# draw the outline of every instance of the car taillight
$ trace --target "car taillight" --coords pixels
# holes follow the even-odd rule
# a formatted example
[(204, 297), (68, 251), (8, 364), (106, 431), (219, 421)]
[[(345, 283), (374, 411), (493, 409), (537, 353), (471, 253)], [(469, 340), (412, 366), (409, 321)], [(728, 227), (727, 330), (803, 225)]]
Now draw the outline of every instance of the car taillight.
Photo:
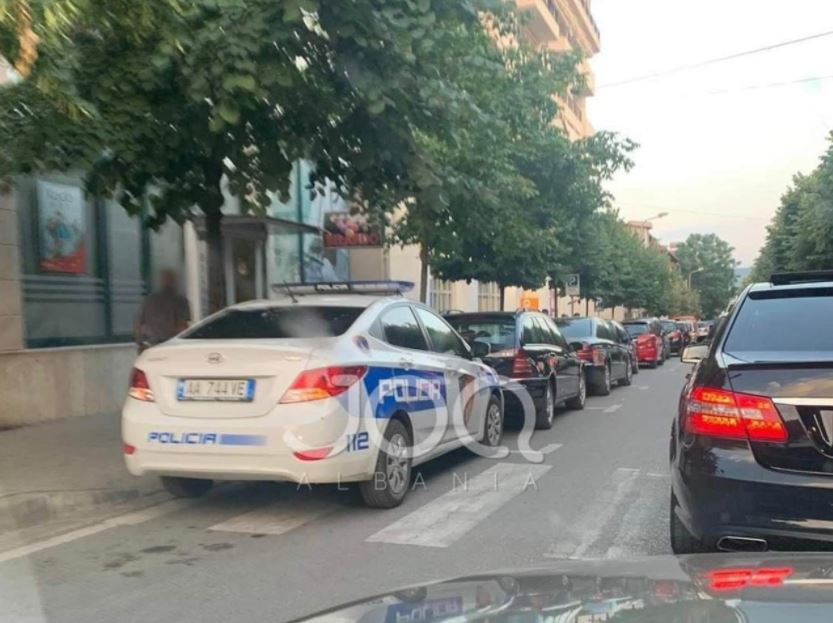
[(790, 567), (780, 567), (776, 568), (762, 567), (760, 568), (725, 568), (711, 570), (705, 574), (708, 584), (708, 588), (714, 591), (737, 591), (749, 587), (775, 587), (783, 585), (785, 579), (792, 575), (794, 569)]
[(129, 386), (128, 395), (133, 398), (142, 401), (153, 402), (155, 399), (152, 391), (149, 386), (148, 380), (145, 372), (137, 368), (133, 368), (131, 372)]
[(583, 343), (582, 348), (576, 352), (577, 357), (596, 366), (602, 366), (605, 362), (605, 353), (600, 349), (598, 349), (587, 343)]
[(581, 348), (575, 351), (578, 358), (588, 362), (592, 362), (593, 358), (593, 349), (588, 343), (583, 343)]
[(535, 368), (528, 355), (522, 348), (515, 351), (512, 362), (511, 376), (514, 378), (528, 378), (535, 375)]
[(363, 378), (367, 371), (367, 366), (334, 366), (303, 371), (296, 378), (292, 384), (286, 391), (280, 401), (282, 403), (297, 403), (318, 400), (336, 396), (344, 392), (357, 382)]
[(788, 437), (785, 425), (772, 401), (766, 397), (737, 393), (720, 389), (698, 386), (691, 390), (687, 399), (687, 407), (686, 430), (694, 434), (708, 436), (734, 438), (748, 438), (755, 441), (786, 442)]

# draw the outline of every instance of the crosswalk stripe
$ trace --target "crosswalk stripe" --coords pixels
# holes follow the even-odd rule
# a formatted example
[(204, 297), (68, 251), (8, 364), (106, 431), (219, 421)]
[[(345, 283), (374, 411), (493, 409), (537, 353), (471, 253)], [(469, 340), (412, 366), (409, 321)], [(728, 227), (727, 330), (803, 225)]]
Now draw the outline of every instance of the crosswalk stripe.
[(610, 483), (594, 500), (577, 520), (572, 522), (573, 529), (566, 534), (559, 536), (558, 541), (543, 556), (550, 558), (584, 558), (603, 535), (604, 528), (611, 519), (622, 514), (623, 509), (632, 493), (641, 471), (637, 469), (619, 468), (614, 472)]
[(289, 502), (285, 501), (256, 509), (250, 512), (235, 516), (225, 521), (209, 527), (208, 531), (278, 535), (286, 533), (333, 511), (337, 506), (333, 503), (320, 499), (295, 499)]
[(440, 548), (449, 547), (487, 517), (513, 498), (526, 490), (535, 488), (537, 480), (549, 470), (551, 465), (499, 463), (472, 478), (455, 483), (454, 488), (369, 537), (368, 542), (386, 543)]
[(617, 559), (634, 557), (644, 550), (646, 535), (646, 528), (651, 525), (652, 519), (656, 518), (658, 510), (662, 512), (667, 506), (668, 492), (668, 476), (652, 473), (642, 473), (639, 479), (638, 490), (638, 496), (629, 506), (616, 524), (615, 534), (608, 534), (610, 545), (603, 557), (607, 559)]

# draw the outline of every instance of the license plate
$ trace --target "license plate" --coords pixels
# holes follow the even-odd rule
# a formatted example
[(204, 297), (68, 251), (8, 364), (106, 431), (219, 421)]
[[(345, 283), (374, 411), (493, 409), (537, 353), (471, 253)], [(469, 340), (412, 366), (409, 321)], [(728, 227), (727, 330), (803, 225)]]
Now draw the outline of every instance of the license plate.
[(211, 401), (234, 402), (250, 402), (254, 399), (255, 385), (255, 379), (179, 379), (177, 386), (177, 401)]

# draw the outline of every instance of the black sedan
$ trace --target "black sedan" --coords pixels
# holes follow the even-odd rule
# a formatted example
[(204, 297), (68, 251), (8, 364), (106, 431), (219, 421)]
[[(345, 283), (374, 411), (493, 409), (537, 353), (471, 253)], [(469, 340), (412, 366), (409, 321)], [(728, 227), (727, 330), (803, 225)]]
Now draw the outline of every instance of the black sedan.
[(670, 523), (672, 548), (678, 553), (716, 550), (753, 550), (833, 547), (833, 321), (833, 272), (773, 275), (771, 282), (748, 286), (718, 325), (711, 344), (688, 347), (682, 361), (697, 364), (680, 397), (678, 414), (673, 423), (670, 450), (672, 481)]
[(577, 357), (553, 321), (546, 315), (536, 312), (449, 313), (445, 318), (472, 347), (474, 353), (506, 380), (505, 395), (507, 411), (517, 413), (522, 402), (512, 387), (519, 384), (531, 397), (535, 410), (536, 428), (549, 429), (553, 425), (555, 406), (561, 402), (573, 409), (583, 409), (586, 397), (586, 383), (583, 361)]
[(588, 364), (588, 385), (593, 392), (600, 395), (608, 395), (614, 383), (622, 385), (631, 385), (633, 376), (632, 353), (629, 336), (620, 334), (612, 324), (604, 319), (592, 317), (561, 318), (557, 322), (559, 328), (569, 342), (578, 357)]

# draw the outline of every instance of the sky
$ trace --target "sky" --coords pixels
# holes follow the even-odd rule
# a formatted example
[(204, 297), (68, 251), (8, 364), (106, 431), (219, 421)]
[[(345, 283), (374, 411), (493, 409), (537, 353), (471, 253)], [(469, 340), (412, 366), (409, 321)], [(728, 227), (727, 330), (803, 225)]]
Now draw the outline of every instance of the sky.
[[(833, 35), (790, 46), (667, 76), (620, 86), (604, 86), (623, 80), (833, 30), (833, 0), (592, 0), (592, 10), (601, 32), (601, 52), (591, 60), (596, 74), (596, 96), (588, 100), (589, 119), (597, 130), (615, 131), (641, 144), (633, 157), (636, 166), (628, 173), (621, 173), (608, 185), (623, 218), (630, 220), (645, 219), (664, 211), (669, 216), (654, 221), (654, 235), (666, 243), (684, 240), (691, 233), (715, 233), (735, 247), (735, 256), (744, 267), (752, 263), (765, 240), (766, 227), (795, 172), (810, 173), (827, 147), (827, 136), (833, 129)], [(791, 82), (808, 78), (823, 78), (786, 86), (759, 88), (774, 83)]]

